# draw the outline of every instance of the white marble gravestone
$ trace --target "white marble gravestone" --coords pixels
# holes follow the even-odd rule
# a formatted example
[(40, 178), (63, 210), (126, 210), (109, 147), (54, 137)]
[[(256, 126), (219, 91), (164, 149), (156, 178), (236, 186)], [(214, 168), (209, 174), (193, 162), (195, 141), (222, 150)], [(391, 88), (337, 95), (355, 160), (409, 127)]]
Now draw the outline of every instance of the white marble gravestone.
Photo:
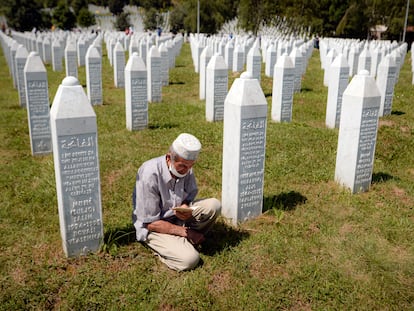
[(295, 71), (294, 80), (294, 92), (300, 92), (301, 90), (303, 67), (304, 58), (301, 51), (297, 48), (293, 48), (292, 52), (289, 55), (294, 65), (294, 73)]
[(159, 53), (161, 58), (161, 75), (162, 85), (164, 86), (168, 86), (169, 82), (169, 51), (165, 44), (166, 43), (161, 43), (158, 49), (159, 49)]
[(210, 60), (213, 55), (213, 51), (211, 47), (210, 46), (206, 46), (200, 56), (200, 60), (199, 79), (199, 99), (203, 101), (206, 97), (206, 72), (207, 66)]
[(161, 69), (161, 59), (160, 55), (156, 46), (152, 46), (149, 51), (147, 55), (147, 62), (146, 60), (147, 67), (148, 87), (147, 85), (148, 97), (148, 102), (162, 102), (162, 92)]
[(147, 70), (144, 62), (137, 52), (134, 52), (128, 60), (125, 70), (125, 88), (126, 110), (126, 126), (128, 130), (132, 131), (144, 129), (148, 126), (148, 102), (147, 83), (148, 83), (147, 76)]
[(16, 68), (17, 87), (18, 91), (20, 107), (25, 108), (26, 108), (26, 92), (24, 76), (24, 68), (27, 60), (28, 54), (29, 54), (27, 50), (23, 45), (19, 45), (16, 51), (15, 60), (16, 64), (15, 68)]
[(349, 66), (346, 59), (343, 54), (339, 54), (332, 63), (330, 67), (330, 76), (328, 88), (328, 93), (326, 113), (326, 126), (329, 128), (338, 128), (340, 121), (343, 93), (348, 85), (349, 77)]
[(227, 64), (229, 70), (231, 70), (233, 66), (233, 61), (234, 45), (233, 40), (231, 40), (227, 42), (225, 46), (225, 53), (224, 55), (226, 64)]
[(273, 83), (272, 94), (272, 104), (271, 117), (273, 121), (280, 122), (291, 122), (292, 118), (292, 110), (293, 100), (294, 86), (295, 68), (293, 63), (290, 57), (285, 53), (278, 60), (274, 67)]
[(62, 61), (63, 57), (63, 49), (61, 45), (60, 44), (59, 40), (54, 40), (52, 44), (52, 67), (53, 71), (62, 71), (63, 67)]
[(238, 44), (236, 44), (236, 45), (233, 52), (233, 64), (232, 71), (235, 72), (239, 72), (243, 70), (244, 64), (244, 60), (245, 56), (244, 52), (244, 48)]
[(265, 75), (269, 77), (273, 77), (274, 69), (277, 59), (277, 52), (276, 47), (274, 44), (270, 44), (267, 49), (266, 51), (265, 74)]
[(49, 64), (51, 61), (52, 60), (51, 45), (50, 39), (47, 37), (45, 37), (43, 41), (43, 60), (45, 64)]
[(123, 47), (121, 43), (118, 41), (115, 46), (113, 52), (113, 57), (114, 79), (114, 83), (115, 87), (120, 88), (124, 88), (125, 84), (125, 52)]
[(77, 51), (75, 42), (72, 40), (68, 40), (66, 46), (64, 53), (65, 57), (65, 64), (66, 76), (72, 76), (77, 78), (78, 77), (77, 58)]
[(380, 116), (390, 115), (392, 111), (392, 105), (397, 72), (397, 67), (394, 59), (391, 55), (387, 55), (381, 62), (378, 67), (376, 80), (381, 96), (381, 102), (380, 106), (379, 115)]
[(218, 52), (212, 56), (207, 66), (206, 71), (206, 120), (211, 122), (223, 120), (224, 108), (224, 102), (227, 94), (228, 88), (228, 69), (223, 57)]
[(368, 190), (371, 183), (375, 152), (378, 124), (381, 96), (376, 83), (367, 70), (363, 70), (352, 79), (345, 91), (343, 95), (343, 99), (339, 131), (337, 152), (335, 174), (335, 181), (349, 189), (354, 193)]
[(32, 52), (28, 55), (24, 70), (24, 76), (26, 91), (26, 101), (28, 117), (29, 130), (32, 155), (42, 155), (52, 153), (52, 142), (50, 124), (50, 117), (49, 98), (47, 73), (46, 69), (41, 58), (37, 52)]
[(327, 87), (328, 87), (329, 83), (330, 73), (330, 68), (333, 61), (337, 55), (337, 53), (335, 49), (331, 49), (327, 54), (325, 60), (324, 68), (324, 72), (323, 85)]
[(253, 78), (258, 79), (259, 83), (261, 80), (261, 70), (262, 60), (260, 52), (258, 47), (255, 43), (249, 51), (247, 55), (246, 71), (250, 72)]
[(89, 100), (92, 105), (103, 105), (102, 75), (102, 59), (100, 54), (97, 48), (92, 44), (88, 49), (85, 57), (86, 71), (86, 75), (87, 95)]
[(371, 64), (372, 60), (371, 58), (371, 54), (368, 48), (366, 47), (365, 47), (360, 54), (358, 60), (358, 73), (362, 71), (363, 70), (367, 70), (369, 73), (371, 70)]
[(241, 77), (236, 79), (229, 91), (225, 101), (223, 141), (222, 184), (222, 213), (234, 226), (238, 223), (258, 216), (262, 213), (266, 134), (267, 114), (267, 102), (258, 80), (252, 78), (248, 72), (244, 72)]
[(96, 115), (82, 87), (75, 77), (66, 77), (58, 89), (53, 102), (50, 115), (53, 143), (53, 153), (61, 237), (64, 251), (67, 257), (73, 257), (98, 251), (103, 239), (103, 231), (98, 146)]

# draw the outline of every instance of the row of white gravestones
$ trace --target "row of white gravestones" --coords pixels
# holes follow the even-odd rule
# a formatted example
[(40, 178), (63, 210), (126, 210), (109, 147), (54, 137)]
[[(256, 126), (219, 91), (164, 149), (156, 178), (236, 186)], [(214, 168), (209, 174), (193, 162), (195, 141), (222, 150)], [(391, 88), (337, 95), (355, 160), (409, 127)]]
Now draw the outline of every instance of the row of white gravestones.
[(61, 237), (64, 251), (67, 257), (83, 255), (99, 250), (103, 240), (103, 231), (100, 180), (96, 115), (82, 87), (75, 77), (66, 77), (58, 89), (54, 99), (50, 114), (51, 129), (53, 144), (53, 153)]

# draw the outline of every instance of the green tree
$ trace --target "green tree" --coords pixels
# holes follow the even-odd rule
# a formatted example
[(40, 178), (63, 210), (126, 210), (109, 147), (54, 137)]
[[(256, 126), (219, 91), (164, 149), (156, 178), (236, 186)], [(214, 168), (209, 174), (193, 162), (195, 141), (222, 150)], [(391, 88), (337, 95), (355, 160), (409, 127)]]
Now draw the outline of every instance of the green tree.
[(96, 24), (95, 16), (86, 8), (81, 8), (77, 16), (77, 22), (80, 27), (88, 27), (92, 26)]
[(111, 13), (115, 15), (118, 15), (123, 12), (123, 9), (125, 5), (125, 1), (123, 0), (109, 0), (108, 2), (108, 6)]
[(18, 31), (30, 31), (35, 27), (40, 29), (43, 23), (42, 21), (41, 6), (37, 3), (31, 0), (20, 0), (16, 1), (10, 0), (3, 0), (2, 6), (4, 11), (5, 16), (9, 27)]
[(122, 31), (130, 27), (131, 25), (129, 19), (129, 14), (124, 12), (123, 12), (119, 14), (118, 14), (115, 21), (114, 25), (117, 30)]
[(87, 9), (88, 7), (88, 1), (86, 0), (72, 0), (71, 3), (70, 3), (75, 15), (79, 17), (78, 15), (82, 9)]
[(60, 1), (57, 7), (53, 10), (52, 19), (53, 24), (57, 27), (64, 30), (69, 30), (73, 29), (76, 25), (76, 18), (66, 3), (66, 1)]
[(154, 8), (149, 8), (151, 9), (145, 10), (144, 21), (144, 28), (149, 30), (153, 30), (157, 28), (158, 26), (158, 21), (159, 15), (158, 11)]

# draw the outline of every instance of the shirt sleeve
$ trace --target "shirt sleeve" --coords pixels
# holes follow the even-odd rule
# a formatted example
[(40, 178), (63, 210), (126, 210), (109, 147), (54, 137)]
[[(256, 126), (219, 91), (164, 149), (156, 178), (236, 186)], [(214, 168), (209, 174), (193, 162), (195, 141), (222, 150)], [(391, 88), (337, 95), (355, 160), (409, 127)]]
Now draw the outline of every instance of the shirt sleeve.
[(143, 169), (138, 171), (136, 182), (136, 215), (138, 220), (143, 224), (152, 222), (161, 219), (161, 212), (160, 203), (161, 199), (158, 186), (159, 181), (157, 175), (153, 173), (148, 173)]

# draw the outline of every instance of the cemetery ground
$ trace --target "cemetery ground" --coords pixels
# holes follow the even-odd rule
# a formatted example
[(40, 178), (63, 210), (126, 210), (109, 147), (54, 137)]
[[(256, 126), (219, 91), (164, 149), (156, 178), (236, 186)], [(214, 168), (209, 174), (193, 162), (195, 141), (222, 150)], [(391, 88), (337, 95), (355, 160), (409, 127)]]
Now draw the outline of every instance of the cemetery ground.
[[(275, 123), (270, 120), (272, 80), (262, 75), (262, 87), (269, 105), (266, 150), (263, 215), (234, 228), (219, 220), (201, 250), (202, 264), (193, 271), (180, 273), (169, 270), (144, 246), (134, 240), (134, 232), (131, 222), (131, 195), (137, 169), (143, 161), (167, 152), (169, 145), (180, 132), (188, 132), (198, 136), (204, 147), (194, 168), (200, 189), (199, 197), (221, 197), (223, 122), (206, 122), (204, 101), (198, 99), (198, 78), (191, 61), (189, 43), (183, 45), (175, 67), (170, 72), (170, 85), (163, 88), (162, 103), (149, 103), (149, 128), (142, 131), (130, 132), (125, 127), (124, 89), (114, 88), (113, 73), (105, 54), (103, 58), (103, 106), (94, 106), (97, 116), (103, 218), (105, 239), (101, 252), (84, 257), (65, 259), (61, 242), (52, 154), (35, 158), (31, 155), (26, 110), (19, 107), (17, 91), (13, 87), (4, 56), (0, 55), (1, 196), (0, 211), (0, 310), (335, 310), (414, 310), (414, 138), (414, 87), (411, 83), (410, 61), (411, 53), (407, 54), (395, 91), (392, 115), (380, 118), (372, 184), (368, 192), (353, 195), (334, 182), (334, 176), (338, 131), (325, 128), (327, 90), (324, 86), (318, 51), (314, 51), (302, 83), (302, 92), (294, 96), (292, 123)], [(54, 72), (48, 64), (49, 96), (52, 102), (58, 86), (64, 77), (64, 72)], [(79, 69), (80, 83), (85, 86), (85, 67)], [(229, 73), (229, 88), (239, 74)]]

